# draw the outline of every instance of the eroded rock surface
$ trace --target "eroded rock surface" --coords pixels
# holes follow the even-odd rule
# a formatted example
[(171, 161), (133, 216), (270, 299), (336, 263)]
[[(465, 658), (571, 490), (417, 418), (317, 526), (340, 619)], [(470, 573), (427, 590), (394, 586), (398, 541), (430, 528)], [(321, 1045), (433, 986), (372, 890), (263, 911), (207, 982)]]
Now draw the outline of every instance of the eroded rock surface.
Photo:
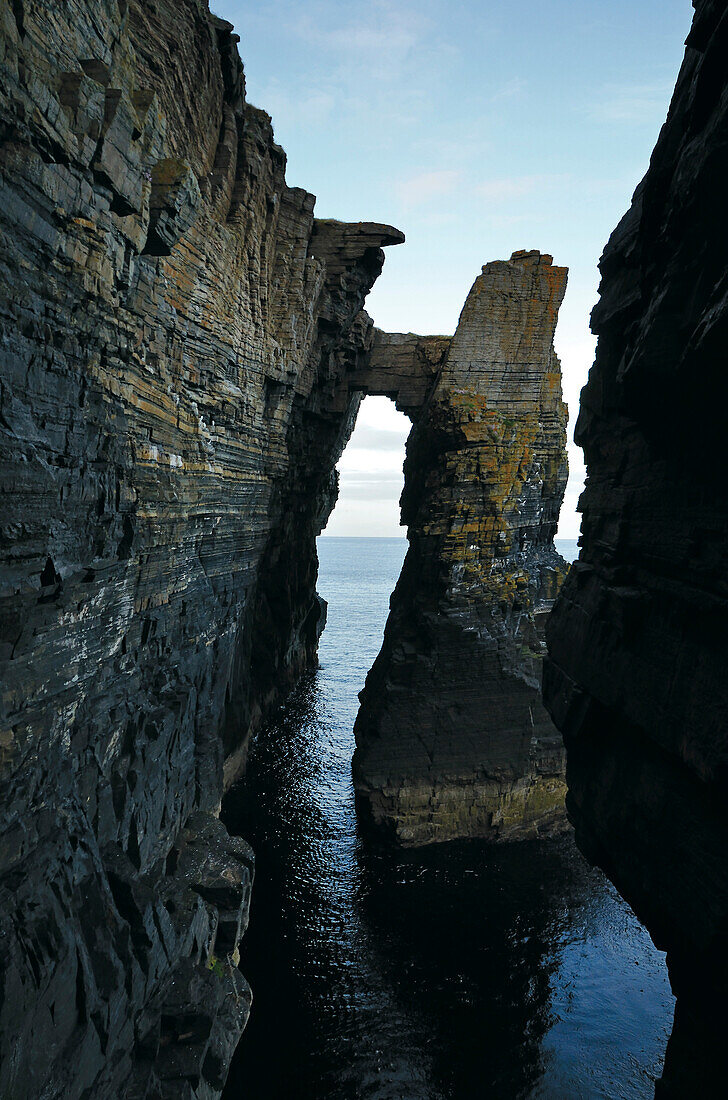
[(470, 291), (454, 338), (376, 335), (370, 357), (370, 383), (390, 377), (390, 393), (416, 423), (408, 441), (402, 509), (410, 545), (392, 602), (382, 650), (366, 682), (356, 726), (355, 785), (379, 824), (388, 826), (402, 843), (419, 844), (465, 836), (511, 839), (544, 833), (564, 822), (564, 763), (562, 742), (541, 703), (542, 623), (568, 567), (552, 545), (567, 477), (565, 445), (566, 410), (561, 397), (560, 365), (553, 348), (553, 335), (568, 273), (539, 252), (517, 252), (510, 260), (488, 263)]
[(232, 776), (244, 758), (247, 734), (312, 658), (325, 613), (315, 595), (315, 539), (335, 499), (334, 465), (350, 431), (359, 398), (340, 379), (372, 342), (371, 323), (360, 308), (383, 263), (381, 246), (404, 239), (390, 226), (315, 221), (313, 196), (285, 184), (285, 156), (273, 140), (269, 116), (246, 103), (236, 35), (199, 0), (0, 1), (0, 357), (0, 676), (0, 1094), (18, 1100), (58, 1097), (215, 1097), (249, 1009), (250, 992), (235, 966), (237, 942), (247, 920), (253, 857), (244, 842), (231, 839), (217, 820), (225, 758)]
[[(535, 252), (488, 266), (476, 283), (454, 338), (375, 333), (362, 305), (384, 262), (382, 247), (404, 240), (392, 226), (316, 220), (313, 195), (285, 183), (285, 161), (266, 114), (248, 104), (234, 30), (198, 0), (0, 1), (0, 265), (0, 676), (0, 1093), (16, 1100), (119, 1096), (209, 1100), (219, 1094), (250, 1005), (250, 992), (236, 965), (250, 898), (254, 855), (217, 820), (222, 790), (244, 765), (248, 737), (314, 659), (326, 608), (316, 595), (316, 541), (336, 498), (335, 464), (350, 434), (362, 393), (388, 393), (413, 420), (404, 508), (413, 541), (360, 724), (357, 774), (379, 814), (397, 819), (400, 839), (420, 842), (452, 835), (526, 835), (555, 823), (563, 795), (561, 752), (537, 699), (542, 648), (538, 623), (565, 570), (551, 543), (565, 478), (559, 370), (551, 342), (566, 273)], [(378, 683), (384, 707), (374, 716), (372, 689)]]
[(601, 258), (601, 299), (592, 317), (599, 338), (596, 360), (583, 393), (576, 439), (584, 447), (589, 475), (582, 501), (582, 550), (550, 619), (545, 700), (567, 743), (568, 808), (581, 849), (605, 870), (666, 952), (677, 1003), (660, 1096), (724, 1096), (728, 1070), (725, 1046), (728, 992), (728, 676), (727, 612), (728, 502), (723, 464), (725, 445), (728, 219), (723, 183), (728, 165), (728, 12), (723, 2), (696, 0), (694, 21), (670, 111), (645, 177)]

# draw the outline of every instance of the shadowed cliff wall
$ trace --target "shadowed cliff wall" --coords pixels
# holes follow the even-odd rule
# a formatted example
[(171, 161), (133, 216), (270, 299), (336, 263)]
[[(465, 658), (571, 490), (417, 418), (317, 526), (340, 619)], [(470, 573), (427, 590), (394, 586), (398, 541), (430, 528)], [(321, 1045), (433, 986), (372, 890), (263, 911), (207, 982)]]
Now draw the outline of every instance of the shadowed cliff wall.
[(728, 499), (724, 473), (728, 291), (728, 218), (724, 182), (728, 165), (728, 13), (723, 2), (696, 0), (694, 21), (668, 118), (631, 207), (610, 239), (601, 262), (601, 297), (591, 322), (599, 338), (596, 360), (583, 393), (575, 438), (585, 449), (588, 477), (582, 500), (582, 549), (549, 622), (545, 700), (567, 743), (568, 808), (581, 849), (604, 868), (666, 952), (677, 1006), (660, 1095), (723, 1095), (728, 1074), (725, 1044), (728, 957), (725, 944), (728, 915), (728, 594)]

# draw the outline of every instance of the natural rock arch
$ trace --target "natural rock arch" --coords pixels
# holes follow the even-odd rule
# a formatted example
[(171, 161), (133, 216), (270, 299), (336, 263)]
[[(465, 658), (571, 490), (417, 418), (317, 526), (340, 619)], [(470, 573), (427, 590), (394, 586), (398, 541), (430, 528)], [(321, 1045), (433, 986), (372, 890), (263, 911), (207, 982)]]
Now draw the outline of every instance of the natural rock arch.
[(561, 742), (541, 703), (542, 623), (567, 569), (552, 545), (567, 476), (565, 449), (566, 410), (561, 398), (560, 367), (553, 348), (554, 328), (566, 284), (566, 271), (538, 252), (520, 252), (484, 267), (469, 295), (453, 338), (375, 333), (372, 349), (353, 379), (366, 393), (386, 392), (415, 423), (408, 441), (402, 509), (410, 546), (391, 606), (382, 650), (368, 678), (356, 727), (355, 785), (378, 823), (389, 826), (402, 843), (426, 843), (464, 835), (504, 839), (544, 832), (563, 822), (564, 764)]
[[(423, 769), (380, 768), (381, 748), (420, 752), (413, 739), (390, 737), (390, 719), (366, 706), (360, 729), (359, 787), (375, 795), (378, 780), (403, 840), (485, 830), (512, 802), (521, 827), (537, 820), (524, 790), (542, 789), (545, 770), (558, 782), (559, 762), (526, 748), (523, 718), (537, 694), (538, 610), (549, 602), (561, 568), (550, 544), (563, 485), (563, 411), (551, 338), (565, 273), (532, 252), (492, 266), (477, 281), (454, 340), (378, 336), (362, 307), (385, 259), (381, 248), (404, 240), (392, 226), (315, 219), (313, 195), (285, 183), (285, 160), (266, 113), (249, 105), (233, 28), (198, 1), (39, 3), (4, 1), (0, 104), (3, 121), (0, 442), (3, 484), (0, 550), (0, 703), (0, 1093), (22, 1099), (84, 1095), (215, 1095), (249, 1009), (250, 993), (234, 962), (249, 903), (254, 856), (243, 840), (228, 837), (217, 817), (223, 786), (243, 766), (247, 739), (314, 657), (323, 614), (315, 593), (315, 541), (336, 499), (334, 465), (350, 432), (361, 392), (391, 392), (417, 422), (410, 446), (406, 507), (413, 543), (378, 672), (391, 700), (399, 668), (397, 630), (408, 601), (450, 660), (474, 656), (483, 672), (516, 691), (518, 759), (500, 755), (489, 803), (463, 752), (434, 795), (432, 824), (423, 826)], [(443, 818), (450, 790), (464, 784), (478, 793)], [(426, 607), (418, 581), (432, 581), (438, 607)], [(477, 331), (488, 354), (465, 352)], [(492, 600), (485, 621), (472, 609), (486, 597)], [(476, 560), (468, 553), (475, 534), (484, 550)], [(501, 384), (512, 366), (514, 387)]]

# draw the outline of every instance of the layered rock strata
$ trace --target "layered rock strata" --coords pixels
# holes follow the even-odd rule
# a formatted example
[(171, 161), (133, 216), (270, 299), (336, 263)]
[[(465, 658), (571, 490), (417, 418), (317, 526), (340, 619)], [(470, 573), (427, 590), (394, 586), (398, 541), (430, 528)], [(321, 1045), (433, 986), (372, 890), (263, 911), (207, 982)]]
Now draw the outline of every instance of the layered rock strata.
[(487, 264), (473, 286), (452, 339), (377, 335), (369, 359), (372, 381), (390, 376), (390, 393), (415, 422), (407, 444), (402, 511), (410, 546), (393, 598), (381, 652), (366, 681), (356, 725), (355, 786), (377, 823), (386, 826), (404, 844), (420, 844), (472, 835), (501, 840), (537, 835), (559, 826), (564, 817), (564, 763), (562, 743), (542, 704), (543, 621), (568, 567), (552, 545), (567, 477), (565, 445), (566, 409), (561, 397), (560, 365), (552, 341), (568, 273), (539, 252), (516, 252), (509, 260)]
[(199, 0), (0, 1), (0, 265), (0, 484), (0, 928), (0, 1095), (11, 1097), (215, 1097), (249, 1009), (250, 993), (235, 964), (252, 881), (252, 854), (244, 842), (229, 838), (217, 820), (226, 757), (231, 775), (243, 760), (247, 734), (314, 655), (324, 613), (315, 595), (315, 542), (336, 495), (333, 468), (353, 422), (358, 398), (340, 379), (372, 344), (371, 323), (360, 308), (383, 263), (382, 245), (404, 239), (388, 226), (316, 221), (313, 196), (285, 184), (285, 155), (274, 142), (268, 115), (247, 104), (236, 35)]
[(549, 622), (545, 700), (567, 743), (568, 808), (581, 849), (605, 870), (665, 950), (677, 1003), (660, 1096), (723, 1096), (728, 1075), (725, 1041), (728, 963), (725, 934), (728, 923), (728, 594), (725, 565), (728, 558), (728, 498), (722, 465), (725, 440), (728, 222), (723, 183), (728, 164), (728, 11), (716, 0), (696, 0), (694, 21), (668, 117), (632, 206), (610, 239), (601, 262), (601, 298), (591, 321), (599, 338), (596, 360), (583, 393), (576, 437), (584, 449), (589, 473), (582, 501), (582, 549)]
[[(372, 685), (383, 683), (381, 720), (360, 720), (357, 775), (377, 806), (398, 805), (400, 838), (419, 842), (455, 834), (524, 835), (553, 823), (562, 797), (561, 758), (536, 697), (542, 648), (538, 622), (565, 568), (550, 544), (565, 476), (559, 372), (551, 341), (566, 274), (535, 252), (489, 267), (477, 281), (454, 339), (378, 334), (361, 306), (383, 264), (382, 246), (403, 241), (391, 226), (316, 220), (313, 195), (285, 183), (285, 160), (266, 114), (247, 103), (236, 34), (200, 0), (1, 2), (0, 517), (0, 1094), (19, 1100), (105, 1096), (203, 1098), (219, 1095), (251, 994), (235, 963), (250, 899), (254, 856), (243, 840), (229, 837), (217, 817), (222, 789), (244, 764), (248, 738), (314, 657), (326, 610), (316, 595), (316, 539), (336, 499), (336, 467), (363, 393), (388, 393), (413, 420), (404, 502), (413, 541)], [(389, 768), (381, 752), (406, 696), (410, 713)]]

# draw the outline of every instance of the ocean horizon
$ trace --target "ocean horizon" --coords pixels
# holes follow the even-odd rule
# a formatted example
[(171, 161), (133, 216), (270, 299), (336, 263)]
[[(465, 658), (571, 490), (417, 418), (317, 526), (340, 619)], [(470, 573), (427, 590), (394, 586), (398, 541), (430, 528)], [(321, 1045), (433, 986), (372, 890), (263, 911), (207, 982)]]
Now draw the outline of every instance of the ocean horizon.
[[(406, 534), (391, 536), (361, 535), (334, 535), (328, 534), (324, 531), (318, 538), (335, 541), (368, 541), (407, 542)], [(575, 561), (579, 554), (578, 538), (572, 539), (555, 538), (554, 544), (559, 553), (569, 562)]]

